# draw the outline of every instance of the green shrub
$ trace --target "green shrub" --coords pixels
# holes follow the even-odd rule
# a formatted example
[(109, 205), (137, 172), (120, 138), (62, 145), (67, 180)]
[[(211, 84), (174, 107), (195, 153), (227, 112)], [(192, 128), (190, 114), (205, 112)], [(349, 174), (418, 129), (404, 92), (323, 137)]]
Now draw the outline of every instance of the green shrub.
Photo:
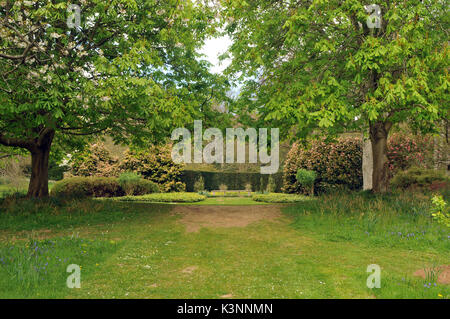
[(274, 193), (271, 193), (267, 194), (260, 194), (254, 195), (252, 196), (252, 200), (259, 202), (278, 203), (290, 203), (299, 202), (307, 200), (309, 200), (309, 198), (305, 197), (305, 196), (293, 194)]
[(56, 182), (51, 191), (51, 196), (64, 197), (110, 197), (123, 196), (125, 193), (115, 178), (101, 177), (72, 177)]
[(126, 201), (132, 201), (155, 202), (198, 202), (206, 199), (206, 196), (195, 193), (177, 192), (171, 193), (158, 193), (150, 194), (139, 196), (126, 196), (115, 199), (115, 200)]
[(445, 227), (450, 227), (450, 212), (448, 206), (446, 202), (443, 198), (442, 195), (438, 196), (437, 195), (432, 198), (432, 203), (431, 214), (434, 220), (435, 220), (440, 224), (447, 226)]
[(311, 196), (314, 195), (314, 183), (316, 179), (317, 175), (314, 170), (312, 171), (304, 169), (300, 169), (297, 171), (296, 178), (297, 180), (303, 188), (311, 190), (310, 191), (309, 193)]
[(120, 175), (118, 179), (119, 184), (122, 188), (126, 195), (142, 195), (159, 192), (159, 188), (158, 185), (148, 180), (143, 179), (137, 174), (133, 172), (125, 172)]
[(449, 178), (444, 171), (440, 171), (431, 169), (426, 169), (414, 167), (406, 171), (402, 171), (398, 173), (391, 179), (390, 183), (393, 188), (405, 189), (412, 188), (424, 188), (433, 189), (438, 187), (443, 188), (448, 186)]
[(157, 146), (152, 146), (145, 150), (129, 150), (126, 154), (124, 159), (119, 166), (122, 171), (133, 171), (138, 173), (144, 178), (153, 182), (160, 186), (161, 191), (166, 192), (183, 191), (186, 189), (186, 185), (181, 182), (182, 166), (183, 165), (174, 163), (171, 157), (171, 145)]
[(268, 182), (266, 187), (266, 191), (269, 193), (274, 193), (276, 190), (276, 186), (275, 181), (272, 175), (269, 175)]
[(361, 139), (345, 137), (341, 138), (334, 142), (328, 142), (325, 140), (312, 140), (309, 146), (304, 146), (300, 144), (294, 144), (288, 154), (284, 163), (283, 178), (283, 192), (290, 193), (309, 193), (310, 189), (304, 187), (298, 182), (296, 177), (298, 169), (303, 169), (315, 171), (317, 176), (314, 186), (316, 192), (320, 193), (327, 192), (337, 186), (352, 189), (360, 189), (362, 186), (362, 150)]
[(202, 176), (200, 174), (200, 176), (196, 181), (194, 184), (194, 191), (197, 192), (204, 191), (205, 189), (204, 180)]
[(70, 161), (70, 169), (69, 173), (74, 176), (84, 176), (113, 177), (117, 177), (119, 173), (119, 162), (117, 158), (114, 158), (102, 142), (91, 144), (86, 150), (73, 154), (73, 155)]
[(431, 168), (433, 165), (433, 156), (437, 155), (441, 158), (440, 154), (434, 154), (435, 149), (433, 137), (429, 135), (422, 136), (420, 135), (414, 135), (398, 132), (390, 135), (387, 146), (388, 168), (389, 175), (390, 177), (394, 176), (397, 172), (406, 170), (412, 167)]

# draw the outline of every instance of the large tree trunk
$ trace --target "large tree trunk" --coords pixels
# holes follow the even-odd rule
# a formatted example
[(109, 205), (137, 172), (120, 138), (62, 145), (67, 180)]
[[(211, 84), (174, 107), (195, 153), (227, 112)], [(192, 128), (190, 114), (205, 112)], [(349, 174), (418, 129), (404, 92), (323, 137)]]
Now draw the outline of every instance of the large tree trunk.
[(32, 171), (27, 195), (28, 198), (43, 198), (49, 196), (48, 185), (48, 176), (49, 156), (52, 142), (54, 134), (54, 132), (50, 132), (41, 138), (39, 143), (31, 150), (32, 162), (31, 167)]
[(392, 126), (390, 122), (377, 122), (375, 123), (371, 123), (370, 128), (370, 136), (372, 147), (373, 164), (372, 187), (373, 192), (378, 193), (385, 193), (388, 189), (388, 181), (389, 183), (388, 173), (387, 140), (388, 134), (391, 127)]

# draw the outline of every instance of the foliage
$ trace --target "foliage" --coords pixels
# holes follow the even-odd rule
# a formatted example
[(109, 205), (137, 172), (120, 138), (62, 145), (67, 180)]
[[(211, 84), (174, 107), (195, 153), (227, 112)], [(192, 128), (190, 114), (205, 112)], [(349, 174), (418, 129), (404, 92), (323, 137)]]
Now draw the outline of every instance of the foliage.
[(185, 191), (185, 184), (181, 182), (182, 166), (183, 165), (174, 163), (171, 157), (171, 147), (170, 143), (165, 145), (152, 145), (145, 150), (132, 149), (127, 152), (124, 159), (120, 164), (120, 169), (123, 171), (132, 171), (138, 173), (144, 178), (149, 180), (159, 185), (161, 190), (165, 192), (181, 191)]
[(125, 194), (130, 196), (135, 195), (143, 195), (152, 193), (159, 192), (159, 188), (158, 185), (148, 180), (143, 179), (137, 174), (133, 172), (125, 172), (120, 175), (118, 179), (119, 184), (125, 193)]
[(314, 183), (317, 177), (316, 171), (312, 171), (304, 169), (298, 169), (296, 176), (297, 181), (303, 188), (312, 190), (310, 192), (310, 196), (314, 195)]
[(121, 201), (127, 201), (150, 202), (166, 202), (170, 203), (172, 202), (177, 203), (181, 203), (198, 202), (206, 199), (206, 196), (195, 193), (179, 192), (175, 192), (171, 193), (156, 193), (139, 196), (126, 196), (114, 199)]
[(442, 195), (436, 195), (432, 197), (431, 202), (432, 200), (431, 214), (434, 220), (443, 225), (450, 228), (450, 210), (449, 210), (447, 202), (443, 199)]
[[(266, 174), (264, 174), (249, 172), (245, 173), (239, 172), (217, 172), (184, 170), (180, 180), (186, 184), (186, 190), (190, 192), (194, 190), (194, 182), (201, 176), (203, 177), (205, 184), (205, 190), (218, 190), (221, 184), (225, 184), (230, 190), (242, 190), (246, 189), (246, 185), (250, 184), (252, 190), (259, 190), (261, 179), (266, 180), (270, 177)], [(272, 175), (276, 185), (276, 191), (281, 191), (283, 174), (279, 172)]]
[(432, 137), (429, 135), (414, 135), (402, 133), (393, 133), (388, 140), (387, 151), (389, 174), (391, 177), (400, 171), (406, 170), (413, 166), (427, 168), (431, 168), (433, 161), (433, 157), (434, 145)]
[(262, 115), (258, 121), (274, 121), (289, 133), (293, 125), (297, 127), (296, 133), (301, 134), (316, 127), (329, 128), (331, 133), (351, 127), (367, 127), (369, 120), (396, 123), (408, 119), (425, 129), (434, 130), (434, 121), (440, 116), (445, 117), (450, 106), (448, 91), (449, 78), (446, 70), (450, 61), (447, 47), (446, 6), (445, 1), (378, 1), (382, 16), (381, 28), (369, 28), (367, 22), (368, 14), (363, 5), (371, 3), (364, 1), (307, 1), (288, 4), (264, 0), (245, 2), (234, 0), (224, 0), (223, 22), (226, 26), (226, 30), (234, 42), (230, 50), (234, 60), (227, 71), (245, 82), (238, 103), (243, 112), (252, 112), (256, 110)]
[(395, 188), (406, 189), (415, 187), (432, 189), (439, 188), (443, 188), (448, 187), (449, 178), (444, 171), (442, 171), (431, 169), (426, 169), (413, 167), (406, 171), (402, 171), (396, 174), (391, 181), (391, 186)]
[(318, 174), (314, 187), (318, 193), (332, 190), (337, 187), (345, 187), (351, 189), (359, 189), (362, 185), (362, 151), (360, 139), (347, 137), (348, 138), (340, 138), (334, 142), (328, 142), (325, 140), (312, 140), (309, 146), (295, 143), (292, 147), (288, 154), (284, 164), (283, 181), (283, 192), (290, 193), (309, 193), (310, 189), (303, 187), (297, 180), (296, 175), (299, 169), (304, 169), (314, 171)]
[(269, 193), (274, 193), (276, 190), (276, 186), (275, 181), (272, 175), (270, 175), (268, 179), (267, 188), (266, 186), (266, 191)]
[(219, 190), (224, 191), (226, 191), (228, 188), (226, 184), (220, 184), (219, 186)]
[(51, 196), (62, 197), (80, 198), (84, 197), (109, 197), (124, 196), (124, 191), (120, 186), (116, 178), (100, 177), (72, 177), (56, 182), (51, 191)]
[(279, 127), (281, 136), (304, 138), (310, 133), (326, 133), (333, 135), (351, 130), (369, 132), (372, 142), (381, 146), (374, 148), (374, 170), (373, 181), (374, 191), (385, 192), (388, 179), (385, 142), (391, 128), (397, 124), (407, 122), (410, 126), (423, 132), (437, 132), (437, 121), (448, 118), (450, 103), (449, 87), (450, 83), (449, 66), (447, 1), (441, 0), (381, 0), (376, 2), (381, 11), (381, 22), (379, 28), (370, 26), (366, 19), (372, 14), (367, 12), (365, 5), (371, 5), (371, 1), (341, 0), (319, 1), (297, 1), (293, 2), (262, 0), (249, 1), (223, 0), (222, 23), (233, 42), (228, 53), (233, 59), (227, 71), (239, 84), (241, 89), (237, 100), (233, 107), (248, 127)]
[(109, 177), (117, 177), (119, 172), (118, 166), (119, 162), (117, 158), (113, 157), (103, 143), (99, 142), (89, 145), (88, 148), (81, 152), (73, 153), (70, 162), (70, 174), (74, 176), (86, 176)]
[(198, 192), (203, 191), (205, 190), (205, 186), (203, 176), (200, 175), (199, 177), (194, 184), (194, 191)]
[[(211, 121), (216, 118), (223, 119), (225, 115), (213, 110), (214, 103), (223, 97), (227, 85), (224, 77), (208, 72), (209, 64), (196, 52), (203, 44), (205, 39), (215, 31), (214, 14), (206, 3), (195, 1), (120, 0), (112, 2), (95, 0), (81, 1), (81, 26), (71, 26), (66, 23), (70, 20), (69, 1), (52, 1), (40, 0), (14, 1), (0, 1), (0, 68), (2, 74), (0, 84), (0, 145), (23, 148), (40, 160), (44, 160), (53, 145), (63, 148), (69, 152), (80, 147), (89, 141), (89, 135), (110, 135), (115, 142), (141, 144), (145, 141), (159, 141), (170, 135), (173, 128), (181, 126), (201, 114)], [(43, 197), (47, 196), (45, 170), (36, 168), (36, 182), (30, 182), (30, 196)]]
[(252, 191), (252, 187), (251, 183), (247, 183), (246, 185), (245, 183), (245, 189), (246, 191), (251, 192)]
[(257, 194), (252, 196), (252, 200), (260, 202), (275, 203), (291, 203), (304, 201), (309, 199), (304, 196), (300, 195), (289, 194), (277, 193), (270, 193), (268, 194)]

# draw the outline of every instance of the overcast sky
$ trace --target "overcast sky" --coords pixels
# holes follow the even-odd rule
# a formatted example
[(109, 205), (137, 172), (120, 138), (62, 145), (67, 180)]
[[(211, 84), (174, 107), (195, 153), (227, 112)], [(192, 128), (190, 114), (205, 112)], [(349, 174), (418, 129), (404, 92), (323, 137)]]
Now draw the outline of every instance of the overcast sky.
[(224, 53), (228, 48), (231, 44), (231, 39), (227, 36), (222, 37), (210, 39), (206, 41), (204, 47), (199, 51), (204, 54), (205, 54), (207, 59), (212, 65), (211, 72), (215, 73), (219, 73), (223, 71), (231, 62), (229, 59), (219, 62), (218, 56)]

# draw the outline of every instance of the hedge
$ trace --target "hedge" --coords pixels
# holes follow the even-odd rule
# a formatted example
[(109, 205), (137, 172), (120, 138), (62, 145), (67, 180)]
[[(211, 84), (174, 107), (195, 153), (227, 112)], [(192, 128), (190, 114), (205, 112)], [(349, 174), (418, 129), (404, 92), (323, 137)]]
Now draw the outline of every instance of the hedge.
[[(203, 177), (205, 190), (209, 191), (214, 190), (219, 190), (220, 184), (225, 184), (229, 190), (244, 190), (246, 184), (250, 183), (252, 187), (252, 191), (260, 191), (266, 189), (270, 175), (266, 174), (254, 173), (228, 172), (216, 172), (200, 171), (184, 170), (181, 176), (181, 180), (186, 186), (186, 191), (193, 192), (195, 182), (201, 177)], [(275, 192), (280, 192), (282, 187), (283, 179), (283, 175), (281, 171), (280, 173), (272, 174), (275, 184)], [(261, 180), (263, 185), (261, 190)]]
[(288, 154), (284, 164), (283, 192), (290, 193), (302, 193), (307, 194), (310, 190), (302, 187), (295, 177), (299, 169), (305, 169), (317, 172), (317, 178), (314, 185), (314, 189), (318, 193), (344, 188), (353, 189), (360, 189), (362, 186), (362, 150), (361, 139), (349, 137), (342, 137), (333, 142), (328, 142), (324, 140), (312, 140), (310, 146), (306, 147), (300, 144), (294, 144)]
[(126, 195), (125, 193), (119, 184), (116, 178), (104, 177), (72, 177), (56, 182), (51, 191), (51, 196), (76, 197), (113, 197)]

